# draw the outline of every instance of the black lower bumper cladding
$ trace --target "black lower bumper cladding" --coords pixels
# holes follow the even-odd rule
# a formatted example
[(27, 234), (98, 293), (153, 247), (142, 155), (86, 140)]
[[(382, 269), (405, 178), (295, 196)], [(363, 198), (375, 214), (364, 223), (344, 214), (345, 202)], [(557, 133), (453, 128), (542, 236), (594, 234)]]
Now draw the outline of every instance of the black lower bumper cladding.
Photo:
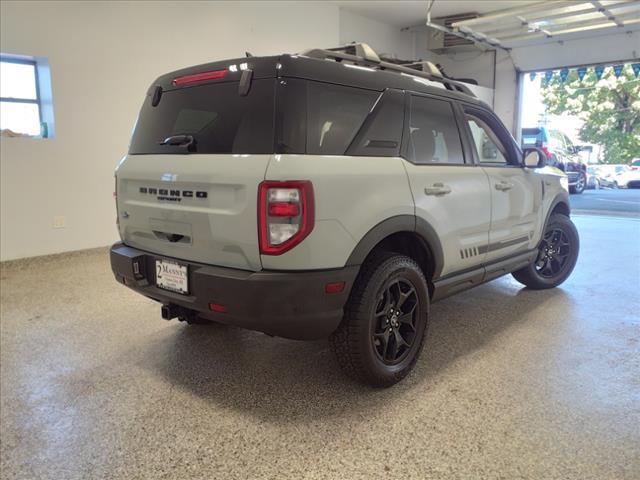
[[(343, 309), (359, 269), (358, 265), (331, 270), (290, 272), (268, 271), (254, 272), (207, 265), (170, 258), (188, 267), (189, 294), (184, 295), (156, 287), (155, 270), (155, 261), (165, 257), (133, 248), (119, 242), (112, 246), (110, 254), (112, 269), (117, 280), (132, 289), (177, 311), (199, 316), (219, 322), (259, 331), (272, 335), (295, 339), (318, 339), (327, 337), (338, 327), (343, 315)], [(326, 285), (345, 282), (344, 290), (334, 293), (326, 293)], [(224, 311), (211, 311), (210, 304), (222, 305)]]

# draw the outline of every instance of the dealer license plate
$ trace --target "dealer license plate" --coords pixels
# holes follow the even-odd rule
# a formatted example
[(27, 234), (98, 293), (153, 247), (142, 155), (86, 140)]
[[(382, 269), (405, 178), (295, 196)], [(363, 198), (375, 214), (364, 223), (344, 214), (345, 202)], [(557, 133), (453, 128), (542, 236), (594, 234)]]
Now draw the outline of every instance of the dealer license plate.
[(185, 265), (181, 265), (175, 262), (166, 260), (156, 260), (156, 285), (160, 288), (182, 294), (188, 294), (188, 267)]

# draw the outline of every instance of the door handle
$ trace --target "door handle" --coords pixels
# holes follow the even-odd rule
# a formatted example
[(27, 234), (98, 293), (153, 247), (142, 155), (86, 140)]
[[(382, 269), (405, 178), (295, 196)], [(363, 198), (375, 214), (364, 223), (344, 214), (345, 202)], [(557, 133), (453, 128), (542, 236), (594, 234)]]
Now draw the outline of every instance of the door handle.
[(426, 195), (433, 195), (437, 196), (444, 195), (451, 193), (451, 188), (441, 183), (435, 183), (430, 187), (425, 187), (424, 191)]
[(513, 186), (514, 185), (508, 182), (502, 181), (495, 184), (495, 188), (500, 191), (506, 191), (510, 190)]

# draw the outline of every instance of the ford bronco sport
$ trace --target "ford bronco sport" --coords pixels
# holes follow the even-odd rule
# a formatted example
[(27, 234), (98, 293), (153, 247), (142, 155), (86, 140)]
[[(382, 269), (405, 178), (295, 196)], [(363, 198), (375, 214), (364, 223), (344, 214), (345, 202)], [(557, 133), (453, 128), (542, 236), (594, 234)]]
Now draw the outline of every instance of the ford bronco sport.
[(431, 302), (509, 273), (533, 290), (555, 287), (567, 278), (576, 264), (580, 238), (570, 218), (566, 175), (544, 164), (543, 154), (534, 148), (525, 155), (490, 108), (475, 98), (464, 84), (445, 78), (428, 62), (411, 68), (382, 60), (365, 44), (342, 49), (312, 50), (301, 55), (243, 58), (193, 67), (160, 76), (149, 88), (127, 153), (116, 170), (117, 217), (121, 241), (111, 248), (111, 265), (117, 281), (162, 304), (163, 319), (177, 318), (192, 323), (215, 321), (293, 339), (329, 338), (341, 367), (355, 378), (374, 386), (388, 386), (402, 379), (413, 367), (423, 346)]

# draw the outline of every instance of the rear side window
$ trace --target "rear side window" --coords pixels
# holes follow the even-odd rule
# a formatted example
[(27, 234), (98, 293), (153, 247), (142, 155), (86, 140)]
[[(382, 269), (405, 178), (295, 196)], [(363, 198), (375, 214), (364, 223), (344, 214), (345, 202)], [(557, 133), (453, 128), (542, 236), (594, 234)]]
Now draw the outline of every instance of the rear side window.
[(308, 98), (307, 107), (307, 154), (343, 155), (359, 130), (380, 94), (372, 91), (349, 87), (313, 82), (309, 81), (307, 91)]
[(418, 164), (464, 164), (460, 137), (451, 103), (447, 101), (418, 96), (411, 96), (408, 160)]
[(195, 145), (191, 148), (191, 153), (202, 154), (230, 153), (235, 154), (270, 153), (274, 152), (274, 109), (275, 79), (258, 79), (253, 81), (248, 96), (239, 96), (237, 82), (218, 83), (187, 87), (163, 92), (159, 104), (154, 108), (151, 103), (151, 95), (146, 98), (133, 134), (129, 154), (162, 154), (185, 153), (185, 147), (159, 144), (167, 138), (178, 135), (191, 135), (195, 141)]
[(287, 78), (281, 81), (279, 95), (279, 109), (280, 113), (278, 146), (281, 153), (301, 153), (321, 155), (344, 155), (347, 149), (354, 139), (381, 94), (380, 92), (307, 80)]

